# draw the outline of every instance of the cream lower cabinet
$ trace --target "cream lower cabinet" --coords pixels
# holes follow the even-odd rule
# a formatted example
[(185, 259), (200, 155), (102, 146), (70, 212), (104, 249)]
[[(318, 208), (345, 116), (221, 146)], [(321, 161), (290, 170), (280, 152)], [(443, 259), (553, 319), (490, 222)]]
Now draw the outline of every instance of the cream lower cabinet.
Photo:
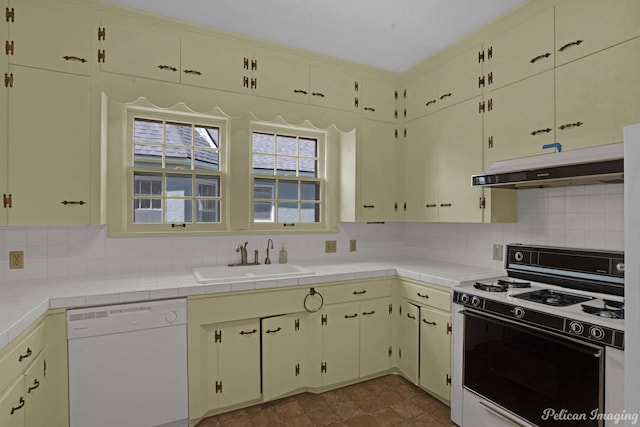
[(562, 146), (563, 151), (599, 145), (622, 142), (622, 127), (637, 122), (640, 115), (640, 72), (640, 37), (631, 40), (562, 66), (556, 68), (555, 73), (556, 106), (556, 139)]
[(47, 365), (44, 350), (33, 362), (29, 369), (25, 373), (25, 387), (24, 394), (28, 400), (28, 406), (25, 412), (25, 427), (46, 427), (50, 425), (47, 418), (47, 404), (48, 380), (46, 376)]
[(392, 313), (391, 302), (392, 301), (388, 298), (360, 303), (360, 320), (359, 377), (365, 377), (371, 375), (390, 369), (392, 366), (392, 341), (391, 336), (392, 326), (391, 317)]
[(260, 398), (260, 319), (249, 319), (203, 326), (206, 337), (206, 345), (204, 350), (206, 354), (204, 358), (206, 364), (204, 368), (208, 379), (207, 402), (208, 410), (227, 407)]
[(419, 307), (404, 300), (402, 300), (397, 304), (398, 308), (395, 319), (396, 339), (395, 347), (397, 348), (396, 353), (396, 365), (403, 376), (414, 384), (419, 385), (419, 349), (420, 309)]
[(446, 402), (450, 402), (451, 366), (451, 336), (452, 330), (451, 313), (423, 307), (420, 310), (420, 379), (419, 383), (421, 387), (434, 394)]
[(17, 379), (6, 388), (0, 395), (0, 424), (4, 427), (25, 427), (25, 420), (26, 404), (24, 396), (24, 385), (25, 381), (24, 376), (20, 375)]

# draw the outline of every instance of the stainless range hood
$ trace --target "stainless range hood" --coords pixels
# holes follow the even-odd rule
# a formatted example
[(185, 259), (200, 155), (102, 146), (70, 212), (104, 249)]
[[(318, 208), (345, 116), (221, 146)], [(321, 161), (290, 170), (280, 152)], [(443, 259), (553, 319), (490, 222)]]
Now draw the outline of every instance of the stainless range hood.
[(523, 158), (494, 162), (488, 170), (478, 174), (472, 175), (472, 187), (522, 188), (579, 185), (601, 183), (623, 182), (624, 172), (623, 149), (623, 143), (613, 144)]

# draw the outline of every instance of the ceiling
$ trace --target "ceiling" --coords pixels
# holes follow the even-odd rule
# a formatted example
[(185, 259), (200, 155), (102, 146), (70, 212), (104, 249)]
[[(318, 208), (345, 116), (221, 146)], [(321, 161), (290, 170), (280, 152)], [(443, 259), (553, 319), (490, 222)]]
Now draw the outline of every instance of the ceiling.
[(180, 0), (104, 0), (109, 2), (219, 29), (333, 56), (391, 71), (402, 72), (425, 59), (505, 12), (528, 0)]

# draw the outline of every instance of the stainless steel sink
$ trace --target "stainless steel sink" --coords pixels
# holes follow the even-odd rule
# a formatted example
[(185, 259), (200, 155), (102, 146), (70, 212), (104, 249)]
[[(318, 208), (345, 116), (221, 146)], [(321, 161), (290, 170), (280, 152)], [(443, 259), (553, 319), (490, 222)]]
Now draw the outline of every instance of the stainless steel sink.
[(198, 283), (225, 283), (251, 280), (272, 279), (291, 277), (304, 277), (314, 275), (315, 272), (294, 264), (272, 264), (268, 265), (258, 265), (236, 266), (231, 267), (227, 266), (215, 266), (194, 268), (192, 271)]

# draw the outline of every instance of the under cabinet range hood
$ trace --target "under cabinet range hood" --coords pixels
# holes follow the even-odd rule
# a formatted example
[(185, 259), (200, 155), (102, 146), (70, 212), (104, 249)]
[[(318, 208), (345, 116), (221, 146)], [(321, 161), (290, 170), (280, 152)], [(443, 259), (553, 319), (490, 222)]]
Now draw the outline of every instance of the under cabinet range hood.
[(472, 176), (472, 187), (522, 188), (579, 185), (602, 183), (618, 183), (623, 182), (624, 173), (623, 150), (623, 143), (613, 144), (555, 153), (502, 161), (492, 163), (490, 168), (486, 171)]

